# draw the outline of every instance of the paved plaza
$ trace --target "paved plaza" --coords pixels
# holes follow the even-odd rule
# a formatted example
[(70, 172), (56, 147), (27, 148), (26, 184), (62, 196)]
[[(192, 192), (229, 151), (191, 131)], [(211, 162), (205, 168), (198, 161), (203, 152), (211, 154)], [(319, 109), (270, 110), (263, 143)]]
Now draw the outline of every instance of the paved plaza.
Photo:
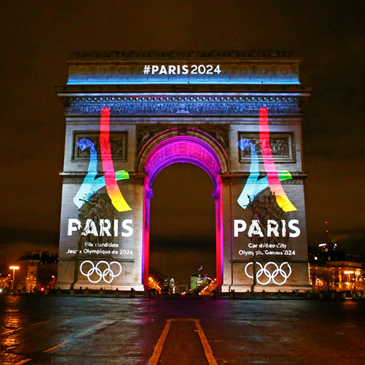
[(137, 364), (281, 364), (305, 365), (310, 364), (364, 364), (364, 348), (365, 300), (343, 300), (278, 299), (274, 298), (254, 299), (236, 299), (204, 297), (154, 296), (150, 299), (145, 295), (135, 298), (117, 297), (50, 295), (46, 296), (28, 295), (19, 296), (3, 295), (0, 299), (1, 341), (0, 364), (89, 364), (93, 365), (118, 364), (128, 365)]

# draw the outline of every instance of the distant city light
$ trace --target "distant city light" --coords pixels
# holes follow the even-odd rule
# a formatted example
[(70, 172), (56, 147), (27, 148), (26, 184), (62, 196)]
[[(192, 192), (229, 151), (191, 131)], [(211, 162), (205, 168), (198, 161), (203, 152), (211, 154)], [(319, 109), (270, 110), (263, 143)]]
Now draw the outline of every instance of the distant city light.
[(14, 289), (15, 277), (15, 271), (19, 269), (19, 266), (17, 266), (14, 265), (9, 267), (12, 271), (13, 270), (12, 284), (11, 289), (12, 290)]

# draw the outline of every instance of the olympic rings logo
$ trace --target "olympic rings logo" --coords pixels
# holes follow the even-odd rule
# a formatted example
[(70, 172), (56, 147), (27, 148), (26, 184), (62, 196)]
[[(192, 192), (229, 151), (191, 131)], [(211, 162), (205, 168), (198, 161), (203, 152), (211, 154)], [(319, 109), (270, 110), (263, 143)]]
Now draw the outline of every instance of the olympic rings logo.
[[(256, 273), (256, 278), (257, 282), (261, 285), (268, 285), (271, 280), (277, 285), (283, 285), (290, 276), (292, 272), (291, 266), (286, 262), (281, 263), (280, 267), (274, 262), (267, 262), (264, 266), (259, 262), (255, 262), (260, 268)], [(248, 277), (252, 279), (253, 275), (248, 274), (247, 269), (250, 265), (254, 264), (251, 262), (245, 266), (245, 273)], [(261, 282), (260, 277), (264, 274), (267, 278), (267, 282)], [(283, 278), (283, 282), (278, 282), (276, 278), (279, 274)], [(275, 269), (271, 272), (268, 268), (271, 264)], [(283, 270), (285, 265), (287, 266), (287, 271)]]
[[(83, 275), (87, 277), (90, 282), (95, 284), (99, 282), (103, 279), (106, 283), (111, 283), (114, 279), (115, 277), (119, 276), (122, 272), (122, 267), (120, 263), (116, 261), (111, 262), (109, 263), (106, 261), (99, 261), (95, 266), (92, 261), (86, 260), (80, 265), (80, 271)], [(91, 267), (86, 273), (83, 271), (83, 267), (86, 263), (91, 265)], [(116, 275), (112, 269), (112, 265), (117, 265), (115, 266), (119, 267), (119, 271)], [(94, 273), (100, 277), (96, 280), (92, 280), (91, 277)], [(104, 270), (100, 269), (99, 265), (102, 265), (103, 263), (106, 267)], [(109, 279), (108, 277), (109, 274)]]

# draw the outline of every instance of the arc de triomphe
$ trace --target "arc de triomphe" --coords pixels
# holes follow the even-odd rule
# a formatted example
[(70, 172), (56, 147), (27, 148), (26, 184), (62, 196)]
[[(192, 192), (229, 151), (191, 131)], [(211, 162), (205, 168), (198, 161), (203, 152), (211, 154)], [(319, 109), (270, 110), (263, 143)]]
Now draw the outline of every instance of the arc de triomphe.
[(261, 54), (236, 52), (198, 52), (142, 53), (113, 52), (109, 53), (74, 53), (69, 62), (69, 78), (66, 86), (57, 87), (57, 93), (65, 107), (66, 129), (63, 182), (58, 285), (62, 288), (77, 287), (143, 290), (148, 283), (150, 202), (153, 195), (152, 184), (155, 177), (164, 167), (177, 162), (195, 164), (207, 172), (214, 184), (213, 194), (216, 208), (216, 273), (218, 285), (223, 292), (255, 290), (260, 291), (309, 290), (304, 193), (305, 174), (302, 170), (301, 106), (310, 95), (310, 88), (302, 86), (299, 81), (299, 59), (289, 54), (277, 52)]

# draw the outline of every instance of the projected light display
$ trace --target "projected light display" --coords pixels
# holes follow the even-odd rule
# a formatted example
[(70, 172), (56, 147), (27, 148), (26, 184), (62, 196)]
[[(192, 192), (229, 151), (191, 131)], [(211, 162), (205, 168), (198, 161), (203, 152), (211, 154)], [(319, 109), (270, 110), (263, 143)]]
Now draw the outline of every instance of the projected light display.
[[(248, 178), (237, 200), (238, 205), (246, 211), (239, 213), (239, 219), (233, 219), (233, 236), (237, 246), (236, 259), (253, 260), (245, 265), (244, 272), (247, 278), (251, 279), (255, 278), (255, 282), (260, 285), (284, 285), (292, 274), (292, 269), (287, 261), (281, 261), (298, 255), (296, 244), (291, 240), (301, 237), (301, 224), (297, 216), (291, 218), (289, 213), (297, 210), (287, 196), (280, 182), (293, 179), (289, 171), (277, 171), (270, 142), (270, 135), (267, 108), (260, 108), (259, 113), (259, 148), (250, 139), (242, 137), (238, 142), (238, 146), (242, 152), (249, 149), (251, 158)], [(262, 171), (262, 165), (260, 170), (260, 162), (262, 162), (267, 176), (261, 177)], [(262, 151), (259, 157), (259, 149)]]
[[(239, 148), (243, 151), (247, 148), (251, 148), (251, 155), (250, 174), (244, 187), (237, 201), (240, 206), (244, 209), (249, 205), (250, 201), (254, 199), (257, 194), (269, 187), (269, 182), (267, 176), (259, 179), (260, 172), (259, 171), (259, 163), (256, 149), (253, 143), (250, 140), (242, 138), (238, 143)], [(282, 171), (277, 173), (280, 181), (292, 179), (290, 172), (286, 171)]]
[(116, 209), (120, 212), (127, 211), (131, 210), (130, 206), (126, 202), (120, 190), (116, 179), (116, 175), (113, 164), (111, 151), (110, 140), (110, 108), (103, 108), (101, 112), (100, 129), (100, 141), (102, 164), (105, 175), (105, 179), (106, 187), (107, 191), (112, 203)]
[(267, 108), (261, 108), (259, 111), (260, 141), (265, 168), (268, 174), (268, 180), (270, 188), (272, 193), (276, 195), (276, 199), (279, 206), (286, 212), (294, 211), (297, 210), (286, 195), (286, 194), (280, 182), (279, 177), (277, 172), (272, 154), (269, 137), (270, 133), (269, 133), (268, 110)]
[[(254, 264), (259, 266), (259, 270), (256, 273), (256, 278), (257, 282), (261, 285), (266, 285), (272, 282), (277, 285), (281, 285), (285, 284), (287, 280), (290, 276), (292, 272), (291, 267), (288, 262), (282, 262), (279, 267), (278, 264), (274, 262), (267, 262), (264, 266), (259, 262), (249, 262), (245, 267), (245, 273), (249, 278), (253, 279), (253, 275), (249, 274), (247, 271), (250, 266)], [(275, 267), (271, 272), (269, 269), (270, 267)], [(287, 270), (285, 272), (284, 268)], [(266, 279), (263, 277), (266, 276)]]
[[(110, 262), (104, 261), (100, 261), (95, 264), (95, 263), (89, 260), (87, 260), (82, 262), (80, 266), (80, 270), (81, 274), (87, 277), (89, 281), (94, 284), (98, 283), (102, 280), (107, 283), (110, 283), (117, 277), (122, 273), (122, 266), (119, 262), (115, 261)], [(116, 269), (116, 273), (114, 273), (113, 268), (113, 264)], [(86, 264), (86, 268), (89, 267), (89, 269), (84, 271), (84, 267)]]
[(260, 108), (259, 113), (260, 142), (265, 169), (267, 173), (267, 177), (261, 178), (259, 181), (259, 162), (256, 149), (253, 143), (246, 139), (241, 139), (238, 143), (239, 148), (243, 151), (247, 148), (251, 148), (251, 157), (250, 174), (244, 187), (237, 201), (240, 206), (245, 210), (258, 193), (269, 187), (271, 191), (276, 196), (276, 200), (281, 209), (285, 212), (295, 211), (296, 209), (287, 196), (280, 182), (281, 181), (292, 179), (290, 172), (286, 171), (277, 172), (272, 154), (269, 137), (268, 112), (267, 108)]
[(120, 190), (117, 182), (125, 179), (129, 179), (129, 173), (123, 170), (115, 171), (113, 164), (110, 142), (110, 108), (105, 108), (101, 110), (100, 131), (100, 141), (102, 165), (105, 176), (95, 179), (98, 173), (97, 168), (98, 159), (96, 150), (94, 144), (89, 140), (85, 138), (81, 139), (77, 144), (80, 149), (83, 150), (90, 147), (90, 159), (88, 168), (88, 172), (83, 182), (73, 200), (76, 206), (79, 208), (94, 194), (100, 189), (106, 186), (107, 192), (114, 207), (120, 212), (132, 210), (124, 198)]

